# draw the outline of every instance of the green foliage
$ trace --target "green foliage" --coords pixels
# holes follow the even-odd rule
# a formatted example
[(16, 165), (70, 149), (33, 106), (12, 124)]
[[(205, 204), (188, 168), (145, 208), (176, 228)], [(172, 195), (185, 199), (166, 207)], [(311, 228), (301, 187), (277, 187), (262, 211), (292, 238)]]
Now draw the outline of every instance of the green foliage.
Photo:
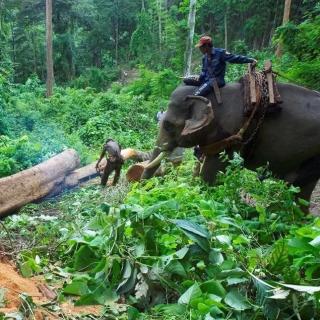
[(298, 25), (293, 23), (289, 23), (277, 29), (276, 41), (282, 41), (287, 54), (282, 59), (281, 66), (284, 71), (286, 76), (296, 82), (305, 86), (319, 90), (320, 88), (320, 76), (319, 78), (320, 70), (320, 65), (319, 61), (320, 55), (320, 16), (318, 15), (310, 17)]
[(27, 136), (23, 136), (19, 139), (13, 140), (6, 136), (0, 136), (0, 178), (20, 171), (40, 162), (42, 158), (41, 147), (39, 144), (31, 144)]
[(71, 86), (84, 89), (90, 87), (100, 91), (106, 90), (110, 85), (114, 81), (118, 79), (120, 72), (117, 67), (111, 67), (103, 69), (92, 67), (86, 70), (81, 76), (71, 82)]
[[(110, 312), (119, 296), (126, 297), (126, 306), (117, 308), (119, 320), (127, 314), (148, 319), (159, 316), (163, 319), (183, 319), (187, 313), (190, 319), (224, 319), (229, 316), (235, 318), (240, 314), (243, 319), (284, 319), (299, 313), (302, 319), (318, 318), (319, 314), (316, 301), (319, 289), (319, 266), (320, 220), (304, 218), (294, 200), (297, 190), (267, 175), (265, 167), (257, 173), (242, 168), (242, 159), (235, 155), (224, 174), (220, 174), (217, 187), (208, 187), (190, 178), (192, 162), (187, 163), (163, 179), (153, 179), (143, 183), (133, 185), (127, 196), (123, 185), (103, 191), (96, 187), (89, 187), (65, 196), (56, 205), (64, 217), (60, 229), (58, 220), (46, 221), (46, 227), (50, 229), (50, 223), (58, 232), (62, 247), (50, 257), (63, 261), (64, 269), (60, 271), (72, 279), (63, 286), (62, 295), (76, 296), (78, 305), (97, 303), (106, 305)], [(21, 254), (21, 267), (27, 274), (38, 273), (49, 264), (40, 250)], [(44, 208), (30, 208), (33, 219), (49, 204), (43, 204)], [(7, 226), (11, 229), (20, 225), (13, 218)], [(46, 242), (51, 243), (56, 234), (48, 233)], [(136, 311), (151, 308), (150, 315)], [(25, 230), (28, 237), (28, 222), (24, 221)], [(270, 177), (261, 180), (261, 173)], [(117, 192), (121, 193), (120, 202)]]
[[(1, 176), (5, 176), (29, 167), (38, 163), (69, 147), (75, 148), (79, 153), (83, 164), (87, 163), (96, 157), (105, 139), (111, 137), (117, 140), (124, 147), (131, 147), (139, 149), (151, 149), (153, 145), (153, 140), (156, 135), (157, 125), (155, 117), (158, 110), (165, 107), (171, 92), (177, 84), (177, 79), (171, 70), (165, 69), (158, 74), (145, 68), (141, 72), (141, 77), (126, 86), (119, 84), (104, 92), (96, 92), (91, 88), (82, 89), (57, 87), (53, 96), (48, 99), (44, 98), (44, 88), (37, 77), (30, 78), (24, 85), (13, 85), (4, 75), (1, 79), (0, 112), (3, 116), (0, 120), (0, 133), (8, 137), (11, 143), (1, 154)], [(28, 141), (23, 148), (19, 145), (17, 137), (22, 137)]]

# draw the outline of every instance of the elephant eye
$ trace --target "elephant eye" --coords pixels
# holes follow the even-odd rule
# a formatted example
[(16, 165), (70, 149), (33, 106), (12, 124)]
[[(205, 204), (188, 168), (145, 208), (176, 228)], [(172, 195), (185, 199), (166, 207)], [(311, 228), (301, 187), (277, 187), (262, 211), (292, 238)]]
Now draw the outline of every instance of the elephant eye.
[(175, 125), (169, 121), (168, 120), (164, 120), (163, 123), (163, 127), (167, 132), (171, 133), (175, 131)]

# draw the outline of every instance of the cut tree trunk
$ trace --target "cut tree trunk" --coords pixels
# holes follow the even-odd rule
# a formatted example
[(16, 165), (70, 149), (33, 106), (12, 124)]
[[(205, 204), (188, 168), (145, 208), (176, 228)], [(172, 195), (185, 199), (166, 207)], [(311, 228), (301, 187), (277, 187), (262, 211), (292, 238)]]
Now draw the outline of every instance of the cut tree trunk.
[[(132, 165), (127, 171), (126, 175), (127, 179), (129, 182), (133, 182), (140, 181), (141, 179), (142, 174), (145, 168), (149, 163), (149, 161), (144, 161)], [(164, 175), (164, 171), (163, 167), (160, 166), (157, 170), (154, 175), (156, 176), (160, 176)]]
[[(76, 169), (80, 163), (79, 157), (75, 150), (69, 149), (38, 165), (8, 177), (0, 179), (0, 217), (12, 213), (16, 211), (26, 204), (32, 202), (36, 201), (48, 196), (52, 196), (58, 194), (63, 190), (72, 188), (83, 182), (98, 176), (95, 166), (96, 162), (90, 164), (86, 166)], [(121, 154), (124, 160), (133, 159), (137, 161), (143, 161), (150, 158), (150, 153), (145, 153), (129, 148), (121, 150)], [(103, 171), (107, 161), (104, 159), (100, 162), (99, 171)]]
[(26, 204), (42, 198), (54, 190), (64, 181), (66, 174), (78, 167), (80, 162), (79, 157), (75, 150), (69, 149), (38, 165), (8, 177), (0, 179), (0, 216), (13, 212), (20, 208)]

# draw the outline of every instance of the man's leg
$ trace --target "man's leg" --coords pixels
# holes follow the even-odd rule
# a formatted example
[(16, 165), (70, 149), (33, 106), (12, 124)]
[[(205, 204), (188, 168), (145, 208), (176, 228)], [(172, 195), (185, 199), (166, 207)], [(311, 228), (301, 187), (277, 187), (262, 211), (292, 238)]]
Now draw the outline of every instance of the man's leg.
[(117, 183), (119, 179), (121, 171), (122, 165), (122, 163), (121, 163), (117, 164), (117, 165), (115, 169), (115, 175), (113, 180), (113, 184), (111, 185), (115, 186)]
[(213, 88), (211, 84), (207, 82), (203, 83), (195, 92), (194, 95), (197, 96), (206, 96), (211, 92), (213, 91)]
[(114, 168), (113, 167), (111, 163), (107, 160), (107, 163), (104, 169), (103, 173), (101, 177), (101, 185), (105, 186), (107, 183), (109, 176), (112, 172)]

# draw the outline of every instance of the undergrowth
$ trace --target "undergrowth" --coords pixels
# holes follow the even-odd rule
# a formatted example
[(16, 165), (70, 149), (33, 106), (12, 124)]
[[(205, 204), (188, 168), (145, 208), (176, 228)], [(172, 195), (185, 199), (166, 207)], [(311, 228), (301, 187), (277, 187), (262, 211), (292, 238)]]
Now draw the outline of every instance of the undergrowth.
[(218, 186), (210, 187), (191, 177), (192, 161), (188, 161), (177, 169), (172, 169), (165, 178), (156, 178), (129, 186), (122, 181), (118, 187), (103, 189), (94, 185), (66, 195), (56, 201), (38, 206), (32, 205), (24, 208), (22, 214), (7, 219), (7, 228), (12, 232), (18, 232), (22, 225), (25, 232), (19, 236), (31, 239), (34, 245), (32, 249), (20, 248), (19, 261), (20, 269), (26, 275), (44, 273), (50, 283), (58, 280), (64, 283), (59, 296), (59, 302), (71, 296), (76, 305), (101, 304), (105, 306), (104, 317), (108, 319), (313, 319), (319, 318), (319, 259), (320, 219), (305, 217), (295, 199), (298, 189), (274, 178), (263, 168), (257, 172), (243, 169), (241, 157), (236, 156), (230, 161), (227, 171), (219, 174)]

